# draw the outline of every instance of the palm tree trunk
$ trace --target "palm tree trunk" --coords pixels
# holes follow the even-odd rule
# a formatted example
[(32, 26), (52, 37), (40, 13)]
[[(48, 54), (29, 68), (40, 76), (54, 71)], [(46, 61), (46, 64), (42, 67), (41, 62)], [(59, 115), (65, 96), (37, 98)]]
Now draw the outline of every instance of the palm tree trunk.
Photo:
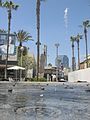
[(7, 45), (7, 49), (6, 62), (5, 75), (5, 79), (7, 79), (7, 72), (8, 62), (8, 58), (9, 46), (9, 40), (10, 32), (11, 20), (11, 9), (9, 9), (8, 12), (8, 34)]
[(37, 0), (37, 10), (36, 8), (37, 16), (37, 80), (38, 82), (39, 72), (39, 63), (40, 49), (40, 0)]
[(84, 29), (85, 39), (86, 51), (86, 68), (88, 68), (88, 52), (87, 39), (87, 31), (86, 26)]
[(72, 71), (74, 71), (74, 43), (72, 43)]
[(80, 70), (80, 59), (79, 48), (79, 40), (77, 41), (78, 53), (78, 70)]
[(22, 42), (20, 40), (19, 46), (22, 47)]

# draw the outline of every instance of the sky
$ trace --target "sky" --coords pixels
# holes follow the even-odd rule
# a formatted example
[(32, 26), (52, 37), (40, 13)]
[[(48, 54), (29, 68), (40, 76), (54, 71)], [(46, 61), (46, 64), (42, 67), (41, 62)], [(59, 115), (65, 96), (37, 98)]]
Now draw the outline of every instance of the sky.
[[(78, 33), (83, 34), (83, 27), (80, 27), (80, 25), (82, 25), (84, 20), (90, 19), (90, 0), (44, 0), (46, 1), (41, 1), (40, 10), (40, 40), (41, 44), (40, 49), (40, 53), (44, 52), (43, 51), (43, 46), (44, 44), (47, 45), (47, 62), (53, 64), (51, 65), (55, 65), (56, 49), (55, 44), (58, 43), (60, 44), (58, 51), (59, 55), (67, 55), (69, 59), (70, 62), (69, 63), (71, 67), (72, 50), (71, 47), (70, 36), (76, 36)], [(36, 43), (37, 41), (37, 36), (36, 17), (36, 0), (11, 0), (15, 3), (19, 5), (19, 7), (17, 11), (12, 11), (11, 30), (11, 32), (17, 32), (17, 31), (22, 29), (30, 33), (32, 36), (34, 40), (35, 41), (28, 41), (27, 43), (23, 43), (23, 45), (25, 45), (31, 49), (29, 49), (35, 56), (36, 59), (37, 49)], [(4, 9), (0, 8), (0, 29), (4, 29), (7, 30), (8, 19), (7, 18), (7, 11), (4, 7)], [(83, 60), (85, 56), (85, 44), (84, 35), (82, 40), (81, 38), (80, 45), (80, 56), (81, 60)], [(88, 30), (88, 52), (90, 55), (90, 27)], [(77, 44), (75, 44), (75, 52), (76, 62), (77, 60)], [(5, 0), (1, 0), (4, 2), (5, 2)]]

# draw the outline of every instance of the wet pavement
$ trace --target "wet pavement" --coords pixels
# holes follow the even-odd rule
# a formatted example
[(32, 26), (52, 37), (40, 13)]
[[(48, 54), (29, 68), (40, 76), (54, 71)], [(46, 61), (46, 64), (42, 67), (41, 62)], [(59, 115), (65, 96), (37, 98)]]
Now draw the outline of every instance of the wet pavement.
[(77, 83), (79, 84), (73, 83), (16, 83), (18, 84), (12, 83), (0, 83), (0, 120), (90, 120), (90, 84), (86, 83)]

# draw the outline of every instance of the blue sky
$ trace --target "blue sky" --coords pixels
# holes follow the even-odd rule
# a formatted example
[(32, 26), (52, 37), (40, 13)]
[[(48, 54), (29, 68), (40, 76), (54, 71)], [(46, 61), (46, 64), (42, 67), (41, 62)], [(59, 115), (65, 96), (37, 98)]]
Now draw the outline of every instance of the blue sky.
[[(59, 43), (60, 44), (59, 49), (58, 51), (60, 55), (66, 55), (69, 57), (70, 63), (70, 67), (71, 65), (71, 60), (72, 54), (71, 47), (70, 36), (75, 35), (76, 35), (79, 33), (83, 34), (83, 28), (79, 27), (79, 25), (81, 25), (84, 20), (89, 19), (90, 19), (90, 0), (46, 0), (45, 2), (41, 2), (41, 8), (40, 6), (41, 11), (41, 15), (40, 17), (41, 23), (40, 21), (41, 26), (40, 30), (41, 52), (42, 54), (43, 49), (43, 45), (46, 44), (47, 46), (48, 52), (47, 50), (48, 56), (48, 63), (52, 63), (54, 66), (55, 62), (56, 52), (55, 43)], [(35, 42), (29, 41), (28, 44), (26, 43), (23, 44), (26, 45), (30, 48), (30, 51), (34, 53), (35, 57), (37, 52), (36, 46), (35, 44), (37, 40), (36, 27), (36, 0), (11, 0), (17, 4), (19, 4), (19, 7), (17, 11), (13, 11), (12, 14), (11, 32), (17, 31), (21, 29), (25, 30), (28, 32), (30, 32), (33, 37), (34, 41)], [(4, 9), (0, 8), (0, 28), (3, 29), (3, 28), (7, 30), (7, 13), (6, 9)], [(83, 59), (85, 55), (85, 43), (84, 38), (83, 38), (80, 43), (80, 58)], [(68, 8), (67, 19), (68, 23), (67, 25), (67, 29), (65, 26), (64, 16), (64, 12), (65, 8)], [(88, 30), (88, 53), (90, 53), (90, 27)], [(75, 56), (77, 60), (77, 46), (75, 43)], [(6, 0), (1, 0), (4, 1)]]

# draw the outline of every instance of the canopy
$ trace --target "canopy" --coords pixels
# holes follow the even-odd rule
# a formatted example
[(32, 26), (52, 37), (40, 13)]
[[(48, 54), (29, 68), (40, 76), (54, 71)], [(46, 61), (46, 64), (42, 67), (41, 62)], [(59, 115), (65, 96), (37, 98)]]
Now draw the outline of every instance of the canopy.
[(7, 68), (9, 70), (25, 70), (25, 68), (18, 66), (15, 66)]
[(20, 70), (21, 71), (20, 74), (20, 81), (22, 79), (22, 70), (25, 70), (25, 68), (18, 66), (15, 66), (7, 68), (7, 70), (15, 70), (16, 72), (16, 81), (17, 79), (17, 70)]

